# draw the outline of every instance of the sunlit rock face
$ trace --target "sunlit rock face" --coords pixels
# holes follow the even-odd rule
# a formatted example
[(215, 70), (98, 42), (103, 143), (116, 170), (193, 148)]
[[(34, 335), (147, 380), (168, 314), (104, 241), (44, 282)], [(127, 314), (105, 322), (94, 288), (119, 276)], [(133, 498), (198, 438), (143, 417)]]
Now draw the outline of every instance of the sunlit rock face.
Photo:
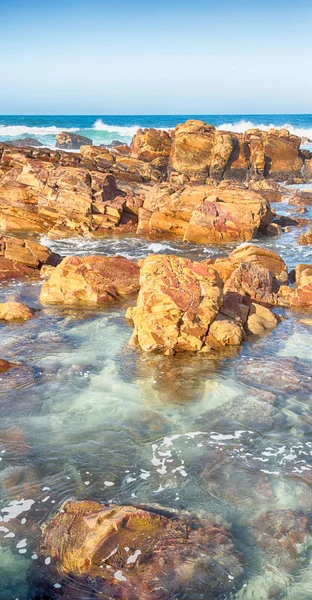
[(218, 243), (236, 241), (250, 241), (258, 231), (264, 231), (273, 218), (271, 212), (269, 203), (258, 193), (237, 182), (221, 182), (219, 185), (211, 181), (207, 184), (195, 186), (177, 186), (164, 183), (153, 187), (147, 195), (142, 208), (139, 212), (138, 233), (161, 233), (180, 238), (185, 241), (201, 243)]
[(38, 274), (41, 266), (48, 263), (52, 263), (57, 259), (57, 255), (53, 255), (48, 248), (28, 239), (24, 239), (8, 236), (0, 236), (0, 281), (32, 275)]
[(203, 518), (158, 507), (142, 508), (112, 505), (108, 507), (91, 501), (68, 501), (62, 508), (59, 514), (43, 528), (42, 540), (38, 551), (40, 566), (29, 576), (33, 597), (40, 597), (39, 593), (48, 594), (50, 598), (83, 599), (91, 584), (95, 599), (99, 597), (133, 600), (167, 600), (186, 595), (199, 600), (205, 592), (205, 598), (212, 599), (233, 589), (243, 571), (242, 565), (236, 553), (232, 537), (228, 530), (211, 518)]
[(48, 272), (49, 278), (43, 285), (40, 296), (41, 304), (66, 304), (70, 305), (81, 304), (99, 305), (112, 302), (121, 297), (137, 292), (139, 288), (139, 275), (140, 269), (137, 264), (122, 257), (89, 256), (84, 258), (76, 257), (67, 257), (55, 268)]

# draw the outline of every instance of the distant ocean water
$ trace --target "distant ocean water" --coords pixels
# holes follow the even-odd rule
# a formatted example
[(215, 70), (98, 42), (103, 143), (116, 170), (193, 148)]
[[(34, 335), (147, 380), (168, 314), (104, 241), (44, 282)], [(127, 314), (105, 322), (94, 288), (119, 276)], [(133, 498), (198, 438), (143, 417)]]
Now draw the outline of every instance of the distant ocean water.
[[(35, 137), (45, 145), (51, 148), (55, 147), (55, 135), (62, 131), (72, 131), (91, 138), (94, 144), (108, 144), (114, 140), (119, 140), (128, 144), (138, 128), (151, 127), (163, 129), (170, 129), (188, 119), (194, 118), (202, 120), (215, 126), (219, 129), (237, 132), (243, 132), (248, 129), (255, 127), (265, 130), (272, 128), (286, 128), (295, 134), (312, 140), (312, 114), (294, 114), (252, 115), (243, 114), (239, 115), (154, 115), (148, 116), (144, 115), (130, 116), (61, 116), (57, 115), (45, 116), (0, 116), (0, 141), (9, 141), (16, 138)], [(311, 143), (304, 142), (303, 147), (312, 147)]]

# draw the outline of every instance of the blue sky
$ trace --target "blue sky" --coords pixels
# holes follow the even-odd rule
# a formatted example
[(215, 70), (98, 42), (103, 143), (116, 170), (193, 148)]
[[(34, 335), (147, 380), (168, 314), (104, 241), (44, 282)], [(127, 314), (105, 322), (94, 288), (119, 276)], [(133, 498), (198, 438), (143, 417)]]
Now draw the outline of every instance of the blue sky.
[(199, 0), (189, 1), (89, 0), (0, 0), (0, 37), (1, 77), (0, 114), (148, 114), (283, 113), (312, 112), (312, 0)]

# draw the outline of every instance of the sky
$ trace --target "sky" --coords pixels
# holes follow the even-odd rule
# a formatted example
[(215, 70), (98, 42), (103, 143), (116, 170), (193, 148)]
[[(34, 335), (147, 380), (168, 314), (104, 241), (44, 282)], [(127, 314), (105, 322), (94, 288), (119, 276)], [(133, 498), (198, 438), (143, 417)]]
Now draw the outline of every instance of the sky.
[(312, 113), (312, 0), (113, 0), (0, 0), (0, 114), (203, 114)]

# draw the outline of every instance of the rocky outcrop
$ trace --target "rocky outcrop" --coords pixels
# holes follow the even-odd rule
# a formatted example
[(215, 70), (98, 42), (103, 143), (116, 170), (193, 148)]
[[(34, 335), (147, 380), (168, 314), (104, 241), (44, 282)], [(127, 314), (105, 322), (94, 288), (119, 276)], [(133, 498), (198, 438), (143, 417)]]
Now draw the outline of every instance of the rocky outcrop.
[(135, 327), (131, 343), (138, 343), (141, 348), (146, 351), (160, 350), (169, 354), (181, 351), (199, 351), (204, 346), (209, 327), (217, 315), (222, 302), (222, 282), (215, 271), (204, 265), (186, 259), (168, 255), (154, 255), (146, 258), (141, 268), (140, 281), (140, 290), (136, 307), (128, 310), (127, 316), (132, 319)]
[(56, 264), (59, 258), (58, 255), (54, 254), (46, 247), (32, 241), (3, 235), (0, 239), (0, 281), (13, 278), (17, 278), (38, 273), (43, 264)]
[(38, 140), (38, 139), (30, 137), (26, 137), (22, 138), (16, 139), (9, 141), (11, 142), (6, 142), (16, 147), (25, 147), (29, 146), (40, 147), (44, 145)]
[(289, 294), (288, 298), (289, 304), (291, 308), (300, 309), (306, 309), (311, 310), (312, 306), (312, 265), (306, 264), (300, 264), (296, 267), (295, 274), (295, 288), (289, 290)]
[(309, 230), (305, 233), (303, 233), (299, 236), (298, 241), (299, 244), (302, 245), (311, 245), (312, 243), (312, 225)]
[[(186, 594), (198, 597), (204, 593), (206, 600), (211, 600), (231, 589), (242, 574), (243, 569), (235, 549), (232, 537), (228, 530), (210, 517), (199, 518), (195, 515), (154, 507), (117, 506), (113, 504), (109, 506), (90, 501), (68, 501), (52, 521), (45, 526), (40, 547), (37, 551), (41, 568), (35, 568), (30, 576), (30, 583), (38, 596), (44, 591), (53, 600), (60, 597), (70, 600), (84, 598), (87, 591), (92, 589), (93, 597), (139, 600), (149, 600), (159, 598), (159, 589), (163, 600), (168, 600), (177, 594), (183, 598)], [(60, 582), (56, 587), (55, 581)]]
[(169, 159), (170, 151), (171, 153), (172, 140), (170, 136), (166, 131), (151, 128), (149, 129), (139, 129), (132, 140), (131, 150), (134, 157), (144, 161), (151, 162), (156, 159), (165, 158)]
[(56, 135), (56, 147), (59, 148), (64, 149), (79, 150), (81, 146), (86, 145), (92, 145), (93, 141), (89, 138), (75, 133), (69, 132), (63, 132)]
[(218, 350), (227, 346), (240, 346), (247, 334), (261, 335), (277, 326), (277, 319), (266, 305), (271, 306), (277, 305), (279, 284), (270, 271), (250, 261), (241, 263), (226, 280), (224, 285), (214, 265), (195, 262), (175, 256), (165, 255), (151, 255), (144, 260), (141, 267), (139, 296), (135, 307), (128, 309), (126, 317), (134, 323), (134, 331), (130, 341), (130, 345), (138, 345), (144, 352), (159, 351), (169, 354), (186, 351), (208, 352), (212, 350)]
[(201, 121), (192, 120), (177, 126), (173, 134), (173, 145), (170, 159), (171, 181), (183, 183), (190, 181), (205, 182), (209, 176), (218, 179), (226, 178), (243, 180), (251, 176), (269, 177), (278, 181), (283, 181), (289, 177), (300, 176), (305, 157), (300, 153), (301, 138), (290, 134), (286, 129), (265, 131), (255, 129), (249, 130), (244, 134), (240, 134), (218, 130), (214, 127)]
[(228, 242), (240, 240), (245, 241), (251, 240), (256, 233), (264, 231), (273, 218), (271, 212), (269, 203), (259, 194), (238, 183), (232, 182), (223, 182), (219, 185), (209, 185), (178, 187), (165, 184), (155, 185), (147, 195), (139, 214), (138, 233), (161, 233), (181, 238), (185, 241), (204, 243), (215, 243)]
[(217, 259), (214, 263), (214, 268), (217, 269), (223, 281), (226, 281), (234, 271), (237, 268), (243, 263), (250, 262), (265, 269), (269, 270), (274, 277), (278, 282), (283, 284), (288, 282), (288, 272), (286, 264), (278, 254), (273, 251), (257, 245), (251, 244), (244, 244), (231, 252), (227, 258)]
[(33, 315), (32, 311), (23, 303), (11, 301), (6, 301), (8, 302), (0, 303), (0, 320), (9, 321), (23, 321), (31, 319)]
[(74, 257), (67, 257), (54, 269), (48, 272), (49, 279), (43, 284), (40, 296), (41, 304), (90, 305), (101, 305), (109, 303), (138, 291), (139, 287), (139, 268), (137, 264), (122, 257), (88, 256), (84, 258)]

